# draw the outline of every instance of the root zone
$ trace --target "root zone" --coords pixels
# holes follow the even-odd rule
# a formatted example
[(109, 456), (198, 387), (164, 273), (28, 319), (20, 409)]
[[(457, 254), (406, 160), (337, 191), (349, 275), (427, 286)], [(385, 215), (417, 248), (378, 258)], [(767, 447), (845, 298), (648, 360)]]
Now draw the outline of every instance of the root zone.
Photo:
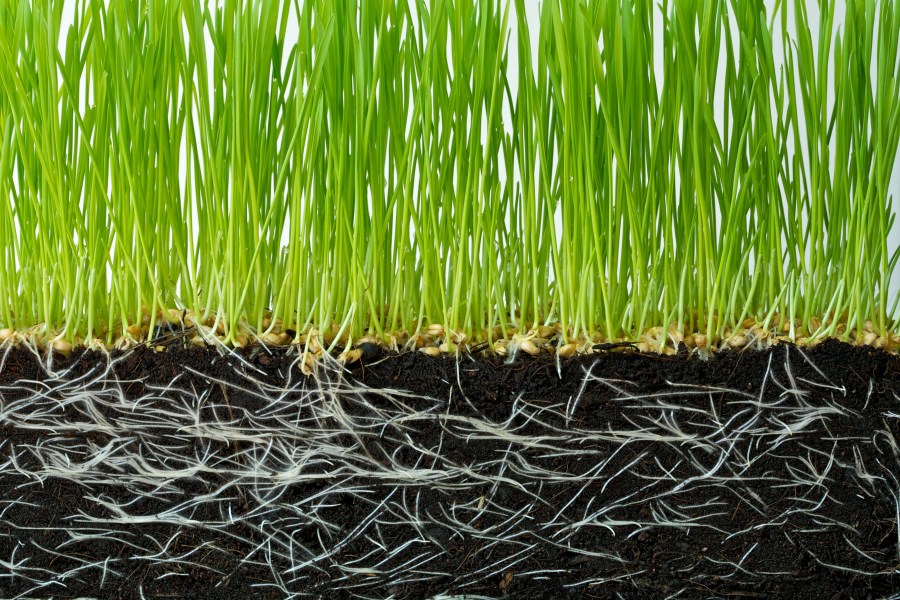
[(466, 594), (484, 597), (691, 597), (735, 593), (821, 598), (837, 591), (888, 598), (898, 590), (900, 495), (900, 384), (887, 354), (828, 341), (810, 350), (784, 345), (764, 351), (723, 352), (704, 362), (685, 355), (608, 354), (567, 359), (521, 356), (515, 361), (424, 356), (418, 353), (384, 356), (346, 366), (327, 361), (313, 376), (303, 375), (299, 356), (283, 350), (226, 352), (214, 349), (75, 354), (52, 363), (23, 349), (6, 347), (0, 377), (0, 584), (5, 596), (153, 597), (205, 588), (210, 598), (252, 593), (256, 597), (449, 597)]

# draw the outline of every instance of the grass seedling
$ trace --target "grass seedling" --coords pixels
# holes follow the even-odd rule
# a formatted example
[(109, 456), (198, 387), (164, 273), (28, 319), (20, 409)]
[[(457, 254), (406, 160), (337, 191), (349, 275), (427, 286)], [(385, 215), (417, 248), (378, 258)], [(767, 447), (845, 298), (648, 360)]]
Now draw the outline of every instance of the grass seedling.
[[(74, 592), (84, 577), (116, 585), (129, 573), (148, 586), (205, 571), (224, 586), (232, 575), (282, 592), (371, 594), (400, 584), (494, 590), (545, 579), (581, 591), (642, 575), (609, 540), (662, 547), (673, 537), (719, 540), (693, 555), (738, 590), (773, 574), (763, 533), (799, 546), (824, 534), (846, 542), (847, 552), (806, 553), (821, 567), (867, 577), (889, 576), (898, 550), (897, 409), (875, 377), (861, 384), (803, 350), (830, 337), (887, 350), (900, 349), (899, 300), (888, 289), (900, 255), (888, 242), (896, 218), (891, 183), (900, 144), (900, 1), (821, 2), (590, 0), (520, 0), (67, 0), (0, 0), (0, 372), (10, 357), (29, 374), (0, 383), (1, 465), (13, 491), (0, 505), (1, 575), (21, 593)], [(645, 385), (617, 372), (617, 359), (666, 363), (667, 357), (611, 356), (562, 361), (576, 354), (651, 351), (674, 355), (681, 344), (702, 357), (722, 347), (759, 368), (759, 381), (692, 383), (669, 373)], [(469, 355), (435, 378), (450, 391), (442, 397), (366, 385), (340, 363), (377, 364), (383, 348)], [(142, 352), (179, 346), (218, 347), (210, 361), (190, 362), (162, 383), (140, 370)], [(486, 409), (476, 355), (484, 349), (505, 357), (510, 378), (527, 384)], [(654, 551), (652, 576), (678, 571), (686, 590), (712, 587), (702, 571)], [(535, 397), (544, 376), (555, 385), (565, 373), (576, 383), (560, 396)], [(54, 359), (81, 345), (104, 352), (94, 364)], [(556, 360), (522, 374), (520, 357), (555, 351)], [(50, 505), (52, 527), (23, 526), (20, 511), (39, 514)], [(739, 353), (781, 341), (798, 344), (762, 358)], [(72, 489), (71, 505), (45, 498)]]

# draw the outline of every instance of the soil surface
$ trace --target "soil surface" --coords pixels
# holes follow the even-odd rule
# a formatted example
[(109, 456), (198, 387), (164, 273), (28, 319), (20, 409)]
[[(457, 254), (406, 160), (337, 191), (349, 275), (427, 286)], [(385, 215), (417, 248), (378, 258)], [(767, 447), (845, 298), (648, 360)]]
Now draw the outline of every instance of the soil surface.
[(224, 356), (216, 350), (172, 347), (162, 354), (140, 349), (110, 357), (86, 351), (50, 360), (16, 348), (0, 352), (0, 598), (447, 598), (764, 598), (831, 599), (900, 598), (900, 360), (880, 351), (828, 342), (809, 350), (780, 345), (766, 351), (722, 352), (706, 362), (683, 351), (677, 357), (616, 352), (567, 359), (521, 357), (511, 364), (490, 357), (434, 358), (420, 354), (384, 355), (374, 347), (347, 369), (320, 367), (316, 378), (302, 376), (296, 352), (255, 348)]

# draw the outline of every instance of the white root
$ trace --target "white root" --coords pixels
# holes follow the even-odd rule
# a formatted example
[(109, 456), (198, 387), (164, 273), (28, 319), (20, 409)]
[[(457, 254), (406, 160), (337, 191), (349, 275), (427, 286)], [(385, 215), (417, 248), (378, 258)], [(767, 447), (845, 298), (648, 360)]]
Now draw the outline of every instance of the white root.
[[(0, 469), (21, 481), (14, 494), (0, 501), (0, 538), (21, 535), (12, 515), (20, 508), (39, 508), (29, 492), (56, 482), (65, 482), (87, 502), (59, 524), (68, 540), (56, 548), (7, 543), (0, 567), (7, 576), (26, 582), (31, 594), (61, 593), (72, 578), (89, 576), (109, 585), (138, 564), (157, 564), (161, 581), (204, 567), (203, 554), (220, 551), (212, 540), (226, 538), (241, 546), (240, 566), (265, 568), (271, 579), (258, 585), (290, 596), (327, 573), (336, 589), (364, 595), (389, 582), (396, 585), (451, 579), (462, 590), (513, 572), (516, 580), (569, 577), (555, 562), (543, 568), (533, 559), (539, 549), (551, 547), (599, 562), (615, 576), (566, 579), (566, 589), (597, 587), (641, 576), (613, 548), (596, 546), (593, 535), (631, 539), (644, 533), (665, 530), (710, 532), (737, 549), (727, 557), (704, 557), (734, 581), (747, 582), (764, 575), (759, 531), (790, 532), (787, 540), (812, 532), (838, 532), (858, 559), (854, 564), (833, 564), (813, 556), (824, 568), (867, 576), (887, 571), (900, 557), (900, 541), (887, 552), (861, 534), (860, 527), (833, 510), (840, 484), (865, 499), (891, 497), (894, 528), (900, 523), (900, 487), (896, 475), (900, 451), (889, 422), (900, 418), (900, 404), (882, 414), (879, 431), (860, 437), (834, 437), (830, 426), (859, 418), (859, 412), (843, 404), (848, 390), (831, 382), (803, 351), (788, 349), (783, 366), (769, 363), (763, 380), (751, 390), (667, 382), (660, 391), (646, 392), (633, 382), (600, 376), (599, 360), (586, 365), (569, 399), (557, 403), (521, 393), (507, 400), (501, 417), (489, 418), (473, 403), (463, 360), (446, 376), (449, 402), (390, 388), (370, 389), (350, 379), (342, 364), (324, 354), (310, 377), (303, 376), (304, 352), (297, 352), (278, 384), (236, 351), (222, 347), (216, 360), (233, 367), (240, 379), (189, 366), (163, 386), (119, 375), (128, 355), (116, 356), (82, 374), (44, 361), (45, 377), (0, 386), (0, 424), (41, 435), (28, 444), (0, 440)], [(450, 572), (443, 563), (451, 544), (468, 540), (479, 545), (469, 568)], [(599, 394), (616, 406), (618, 418), (611, 423), (585, 409), (586, 398)], [(126, 550), (121, 555), (81, 558), (76, 548), (91, 541)], [(72, 561), (59, 572), (30, 566), (25, 551)], [(188, 527), (211, 540), (185, 550), (179, 537)], [(135, 536), (136, 525), (171, 526), (169, 534)], [(349, 503), (362, 516), (349, 527), (337, 517)], [(746, 519), (726, 531), (719, 525), (739, 509)], [(489, 457), (476, 460), (458, 448), (489, 448)], [(771, 506), (765, 500), (770, 489), (791, 491)], [(685, 577), (702, 584), (701, 568)], [(198, 481), (208, 485), (201, 493), (187, 486)], [(2, 365), (13, 346), (0, 347)], [(100, 492), (111, 487), (119, 491), (115, 499)]]

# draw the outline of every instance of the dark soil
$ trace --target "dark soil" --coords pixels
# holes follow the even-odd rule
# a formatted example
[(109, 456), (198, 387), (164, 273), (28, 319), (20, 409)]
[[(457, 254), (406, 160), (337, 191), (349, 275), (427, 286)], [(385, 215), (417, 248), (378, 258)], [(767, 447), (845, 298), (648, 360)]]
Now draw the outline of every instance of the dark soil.
[(672, 357), (616, 352), (556, 362), (553, 358), (521, 358), (511, 365), (489, 357), (430, 358), (418, 353), (384, 356), (374, 349), (344, 372), (321, 369), (317, 379), (304, 378), (290, 352), (248, 349), (237, 358), (210, 350), (171, 348), (162, 354), (141, 350), (108, 358), (88, 351), (47, 362), (20, 348), (0, 355), (0, 598), (428, 598), (436, 595), (499, 598), (900, 598), (900, 481), (900, 361), (883, 352), (828, 342), (809, 350), (782, 345), (767, 351), (723, 352), (707, 362), (683, 353)]

